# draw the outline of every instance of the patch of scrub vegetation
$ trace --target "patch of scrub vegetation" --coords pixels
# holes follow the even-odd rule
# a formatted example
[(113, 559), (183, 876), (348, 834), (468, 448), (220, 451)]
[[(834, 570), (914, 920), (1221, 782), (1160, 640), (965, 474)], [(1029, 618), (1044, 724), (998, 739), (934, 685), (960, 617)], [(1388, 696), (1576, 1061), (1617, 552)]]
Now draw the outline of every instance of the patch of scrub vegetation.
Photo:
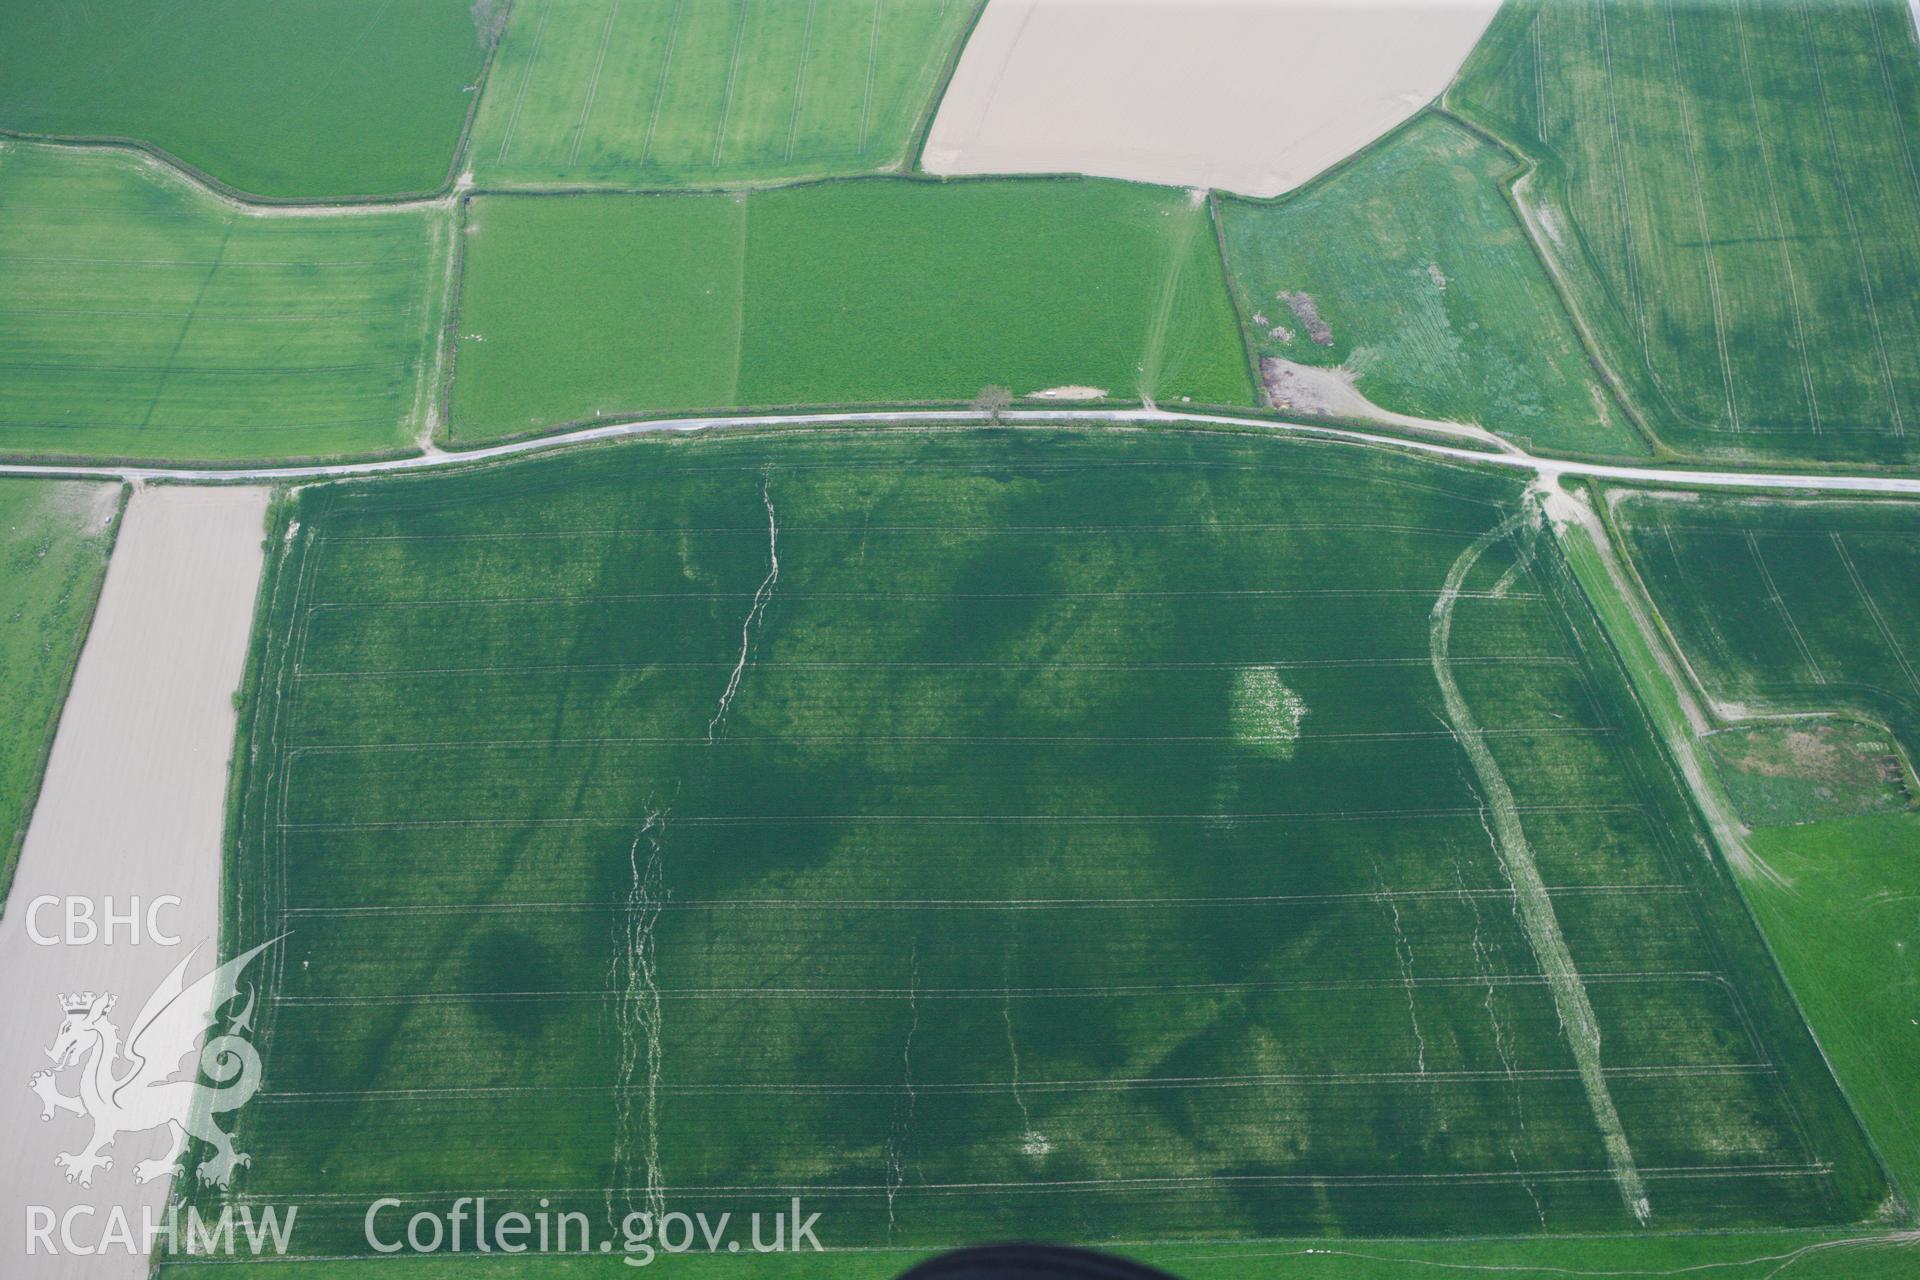
[(276, 459), (392, 450), (407, 444), (429, 409), (432, 359), (440, 324), (452, 219), (442, 210), (411, 209), (359, 214), (263, 214), (211, 196), (156, 160), (123, 150), (88, 149), (0, 141), (0, 451), (13, 456), (187, 460)]
[(0, 901), (6, 895), (38, 790), (57, 721), (100, 590), (120, 508), (118, 486), (20, 479), (0, 479), (0, 722), (10, 727), (0, 741)]
[(721, 185), (898, 171), (905, 165), (980, 0), (921, 0), (889, 4), (858, 0), (517, 0), (477, 119), (468, 164), (485, 186), (552, 185), (651, 188)]
[(1920, 87), (1920, 55), (1908, 6), (1900, 0), (1794, 3), (1670, 3), (1665, 0), (1530, 0), (1505, 7), (1445, 100), (1447, 105), (1496, 132), (1537, 165), (1516, 190), (1538, 245), (1560, 276), (1603, 356), (1654, 433), (1676, 448), (1734, 458), (1899, 462), (1920, 459)]
[(1473, 423), (1547, 451), (1610, 456), (1644, 455), (1646, 445), (1602, 386), (1499, 184), (1515, 169), (1510, 156), (1451, 121), (1428, 112), (1319, 182), (1274, 202), (1223, 198), (1220, 207), (1232, 282), (1251, 349), (1261, 356), (1349, 371), (1363, 394), (1384, 409), (1412, 416)]
[(274, 7), (269, 20), (253, 0), (194, 0), (160, 4), (147, 0), (25, 0), (3, 5), (6, 38), (0, 41), (0, 129), (47, 136), (124, 139), (145, 143), (239, 191), (270, 198), (306, 200), (389, 196), (433, 190), (446, 183), (488, 51), (479, 24), (492, 6), (467, 0), (308, 0)]
[(1067, 386), (1109, 388), (1118, 397), (1244, 406), (1252, 400), (1249, 379), (1205, 205), (1180, 192), (1100, 180), (920, 181), (867, 180), (738, 194), (479, 197), (470, 203), (451, 419), (455, 439), (473, 441), (621, 414), (816, 405), (965, 404), (989, 384), (1026, 391)]
[(1726, 790), (1744, 820), (1755, 826), (1785, 825), (1907, 809), (1916, 803), (1908, 765), (1887, 729), (1844, 718), (1808, 719), (1785, 722), (1753, 722), (1713, 732), (1706, 740)]
[[(302, 1253), (363, 1254), (369, 1198), (484, 1178), (495, 1213), (545, 1197), (600, 1221), (720, 1186), (737, 1213), (818, 1197), (836, 1248), (913, 1248), (970, 1238), (1187, 1239), (1636, 1231), (1606, 1139), (1629, 1146), (1659, 1229), (1858, 1223), (1878, 1210), (1886, 1188), (1582, 597), (1510, 474), (1288, 438), (956, 428), (662, 437), (487, 469), (303, 488), (283, 514), (253, 673), (224, 929), (237, 948), (295, 929), (260, 1005), (267, 1083), (239, 1120), (254, 1161), (226, 1195), (299, 1204)], [(1590, 1098), (1598, 1076), (1618, 1125), (1605, 1135)]]

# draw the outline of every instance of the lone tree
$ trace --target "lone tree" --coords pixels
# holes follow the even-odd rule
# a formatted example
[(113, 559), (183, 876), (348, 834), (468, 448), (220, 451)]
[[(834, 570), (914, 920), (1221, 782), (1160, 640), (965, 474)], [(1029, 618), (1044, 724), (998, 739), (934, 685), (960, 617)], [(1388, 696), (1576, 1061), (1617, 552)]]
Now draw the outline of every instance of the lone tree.
[(990, 422), (998, 424), (1002, 413), (1013, 403), (1013, 395), (1008, 388), (995, 384), (989, 384), (982, 387), (970, 403), (973, 409), (988, 414)]

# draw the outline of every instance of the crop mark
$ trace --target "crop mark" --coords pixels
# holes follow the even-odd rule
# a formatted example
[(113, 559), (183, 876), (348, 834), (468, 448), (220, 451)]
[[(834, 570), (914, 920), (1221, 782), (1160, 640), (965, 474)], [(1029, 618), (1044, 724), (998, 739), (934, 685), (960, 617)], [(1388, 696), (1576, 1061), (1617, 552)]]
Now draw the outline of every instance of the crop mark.
[(1812, 21), (1802, 0), (1795, 0), (1795, 10), (1800, 18), (1804, 45), (1819, 93), (1823, 133), (1834, 182), (1838, 188), (1854, 250), (1868, 316), (1893, 417), (1895, 435), (1903, 439), (1906, 435), (1898, 394), (1885, 344), (1881, 319), (1874, 294), (1869, 264), (1860, 233), (1847, 168), (1840, 156), (1818, 45), (1813, 36)]
[(1759, 150), (1782, 267), (1789, 287), (1790, 308), (1804, 391), (1807, 397), (1812, 431), (1818, 435), (1822, 430), (1817, 395), (1810, 367), (1807, 338), (1797, 278), (1787, 237), (1773, 169), (1768, 134), (1761, 120), (1754, 85), (1745, 13), (1745, 0), (1735, 0), (1733, 11), (1749, 118)]
[(1150, 322), (1144, 338), (1139, 369), (1139, 394), (1144, 401), (1150, 401), (1159, 388), (1166, 352), (1166, 344), (1179, 294), (1180, 280), (1189, 257), (1201, 215), (1196, 210), (1171, 208), (1166, 213), (1177, 224), (1169, 229), (1169, 257), (1156, 298)]
[[(1372, 978), (1278, 979), (1098, 984), (1020, 988), (1002, 985), (966, 987), (917, 987), (918, 1000), (983, 1001), (1136, 998), (1168, 998), (1253, 992), (1402, 991), (1410, 980), (1396, 976)], [(288, 1006), (357, 1007), (403, 1004), (622, 999), (626, 991), (603, 987), (559, 990), (451, 990), (282, 996), (275, 1003)], [(712, 986), (663, 989), (656, 993), (661, 1001), (898, 1001), (909, 997), (909, 988), (898, 986), (777, 987), (762, 984), (749, 986)], [(1691, 982), (1732, 989), (1725, 975), (1711, 970), (1604, 970), (1574, 977), (1588, 986)], [(1492, 975), (1478, 972), (1413, 977), (1414, 987), (1477, 989), (1490, 983), (1506, 987), (1556, 987), (1556, 975), (1521, 973)]]
[(750, 658), (754, 625), (763, 615), (779, 577), (778, 530), (774, 507), (770, 497), (770, 480), (762, 480), (762, 500), (768, 515), (769, 571), (752, 597), (752, 602), (742, 624), (740, 653), (719, 702), (718, 707), (707, 728), (707, 739), (711, 743), (724, 728), (726, 719)]
[(1780, 592), (1753, 531), (1749, 530), (1744, 533), (1744, 539), (1763, 582), (1770, 601), (1789, 632), (1795, 646), (1815, 682), (1821, 684), (1827, 683), (1826, 676), (1817, 663), (1785, 600)]
[(1684, 139), (1703, 260), (1707, 274), (1716, 343), (1721, 368), (1727, 411), (1731, 428), (1737, 432), (1741, 425), (1726, 334), (1726, 321), (1718, 268), (1700, 173), (1697, 139), (1693, 122), (1689, 93), (1679, 55), (1679, 37), (1671, 0), (1664, 0), (1670, 60), (1674, 89), (1672, 98), (1679, 108), (1681, 131)]
[[(1233, 909), (1302, 905), (1369, 903), (1387, 900), (1425, 901), (1456, 900), (1473, 903), (1480, 899), (1512, 900), (1513, 888), (1470, 888), (1461, 883), (1454, 888), (1386, 889), (1288, 895), (1111, 898), (967, 899), (727, 898), (678, 900), (660, 905), (662, 913), (779, 911), (815, 914), (837, 911), (995, 911), (1006, 912), (1084, 910), (1188, 909), (1199, 906)], [(281, 917), (331, 918), (360, 916), (425, 917), (538, 912), (591, 913), (618, 909), (603, 900), (538, 901), (492, 900), (482, 902), (315, 906), (286, 908)], [(1677, 896), (1687, 892), (1684, 884), (1576, 884), (1548, 886), (1554, 897)], [(1482, 809), (1483, 825), (1491, 848), (1495, 840)]]
[[(1027, 1092), (1067, 1096), (1119, 1092), (1250, 1089), (1288, 1087), (1416, 1086), (1456, 1083), (1497, 1083), (1508, 1080), (1555, 1082), (1578, 1079), (1578, 1071), (1565, 1068), (1522, 1068), (1511, 1072), (1491, 1069), (1435, 1070), (1422, 1075), (1410, 1072), (1271, 1073), (1211, 1076), (1115, 1077), (1024, 1081)], [(661, 1086), (661, 1096), (871, 1096), (904, 1095), (995, 1096), (1011, 1090), (1008, 1080), (881, 1083), (799, 1081), (725, 1082)], [(377, 1089), (298, 1091), (263, 1090), (256, 1095), (257, 1104), (432, 1098), (497, 1098), (527, 1096), (612, 1096), (619, 1090), (610, 1086), (561, 1086), (544, 1082), (491, 1086), (446, 1085)], [(1699, 1079), (1773, 1077), (1778, 1067), (1763, 1062), (1608, 1067), (1605, 1074), (1611, 1079)]]
[[(665, 814), (649, 805), (646, 817), (628, 852), (629, 884), (618, 942), (609, 964), (608, 981), (616, 1000), (614, 1015), (620, 1039), (612, 1166), (615, 1184), (623, 1183), (637, 1144), (644, 1163), (645, 1208), (657, 1223), (665, 1208), (659, 1158), (659, 1114), (662, 1004), (658, 979), (656, 925), (668, 895), (664, 884), (661, 837)], [(632, 1083), (643, 1055), (645, 1059), (644, 1108), (636, 1135)], [(613, 1186), (606, 1190), (607, 1219), (616, 1221)], [(645, 862), (641, 862), (640, 847), (644, 840), (648, 846)]]
[(1600, 0), (1593, 7), (1598, 16), (1607, 92), (1607, 111), (1612, 140), (1614, 161), (1611, 166), (1617, 177), (1616, 186), (1622, 229), (1622, 260), (1626, 273), (1629, 292), (1634, 300), (1636, 324), (1644, 361), (1651, 370), (1650, 343), (1644, 295), (1641, 288), (1635, 252), (1631, 195), (1625, 158), (1628, 154), (1622, 143), (1606, 1)]
[(896, 1107), (886, 1146), (886, 1195), (888, 1222), (888, 1242), (892, 1241), (896, 1225), (895, 1198), (904, 1181), (902, 1153), (913, 1123), (917, 1097), (913, 1080), (911, 1050), (919, 1019), (918, 997), (918, 938), (916, 934), (911, 947), (909, 961), (908, 1025), (903, 1042), (902, 1059), (901, 1101)]
[(748, 10), (753, 0), (740, 0), (732, 49), (718, 117), (710, 163), (715, 169), (719, 166), (725, 139), (725, 133), (737, 80), (738, 71), (744, 46)]
[[(1403, 927), (1397, 899), (1391, 895), (1382, 893), (1379, 898), (1387, 905), (1393, 935), (1395, 959), (1401, 975), (1406, 997), (1408, 1015), (1416, 1050), (1416, 1074), (1421, 1077), (1427, 1076), (1426, 1043), (1420, 1025), (1417, 1007), (1415, 973), (1411, 946)], [(1373, 869), (1376, 883), (1384, 883), (1376, 859)]]
[(669, 24), (641, 151), (640, 162), (643, 167), (649, 160), (671, 72), (677, 37), (687, 0), (676, 0)]
[(1454, 608), (1465, 580), (1487, 549), (1516, 532), (1528, 517), (1524, 510), (1507, 517), (1463, 552), (1449, 571), (1431, 614), (1431, 661), (1449, 721), (1478, 778), (1482, 797), (1491, 815), (1500, 865), (1514, 890), (1514, 907), (1550, 990), (1622, 1198), (1637, 1221), (1645, 1222), (1651, 1214), (1645, 1184), (1637, 1167), (1602, 1068), (1600, 1030), (1580, 974), (1562, 934), (1549, 891), (1541, 877), (1520, 818), (1521, 810), (1455, 679), (1449, 657)]
[(858, 154), (865, 155), (868, 146), (870, 113), (878, 59), (881, 25), (884, 15), (885, 0), (875, 0), (868, 55), (860, 120)]
[(152, 395), (137, 426), (143, 428), (148, 426), (159, 404), (202, 302), (219, 271), (232, 235), (234, 222), (230, 218), (223, 224), (220, 242), (182, 322), (165, 363), (159, 368)]
[(1839, 533), (1835, 531), (1829, 534), (1830, 540), (1862, 602), (1865, 606), (1882, 638), (1892, 653), (1911, 687), (1920, 693), (1920, 679), (1859, 572)]
[(1541, 29), (1542, 12), (1536, 12), (1529, 25), (1533, 56), (1536, 121), (1536, 135), (1544, 140), (1548, 135), (1547, 101), (1544, 88), (1545, 66)]
[[(1863, 8), (1873, 40), (1876, 60), (1898, 150), (1901, 157), (1909, 191), (1914, 199), (1916, 206), (1920, 206), (1920, 174), (1917, 174), (1905, 127), (1903, 110), (1889, 67), (1877, 17), (1877, 6), (1864, 4)], [(1915, 13), (1914, 20), (1916, 36), (1920, 36), (1920, 13)]]
[(808, 0), (808, 6), (803, 28), (802, 38), (794, 83), (793, 100), (782, 161), (792, 162), (805, 95), (807, 63), (810, 52), (812, 32), (818, 0)]
[(544, 32), (551, 9), (551, 0), (543, 0), (542, 8), (531, 45), (525, 70), (503, 130), (496, 158), (496, 163), (505, 163), (511, 140), (516, 128), (530, 84), (534, 77), (537, 59), (544, 37)]
[(592, 71), (589, 78), (580, 115), (575, 125), (567, 162), (569, 169), (575, 165), (581, 148), (585, 130), (595, 102), (598, 84), (600, 80), (621, 0), (611, 0)]

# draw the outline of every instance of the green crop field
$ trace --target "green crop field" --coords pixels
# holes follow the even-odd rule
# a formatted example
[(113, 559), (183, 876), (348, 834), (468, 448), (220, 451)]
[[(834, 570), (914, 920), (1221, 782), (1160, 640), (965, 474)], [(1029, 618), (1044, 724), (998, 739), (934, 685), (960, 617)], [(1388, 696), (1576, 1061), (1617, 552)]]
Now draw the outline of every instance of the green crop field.
[(52, 136), (125, 139), (148, 144), (238, 190), (271, 198), (310, 199), (388, 196), (436, 189), (446, 183), (487, 52), (476, 25), (495, 5), (485, 0), (308, 0), (275, 6), (268, 22), (252, 0), (0, 0), (0, 129)]
[[(1920, 503), (1680, 498), (1649, 493), (1616, 494), (1612, 515), (1666, 625), (1708, 693), (1753, 715), (1836, 712), (1860, 721), (1768, 720), (1713, 736), (1711, 745), (1738, 734), (1739, 748), (1718, 747), (1714, 757), (1753, 832), (1749, 847), (1773, 875), (1751, 877), (1745, 889), (1838, 1075), (1909, 1195), (1920, 1187), (1920, 1088), (1920, 1030), (1912, 1023), (1920, 966), (1911, 907), (1913, 862), (1920, 846), (1910, 759), (1920, 751), (1920, 691), (1913, 660), (1920, 652), (1920, 615), (1912, 587), (1920, 578)], [(1750, 735), (1770, 734), (1757, 751)]]
[(1505, 8), (1448, 95), (1448, 104), (1490, 127), (1539, 162), (1520, 192), (1550, 253), (1611, 365), (1657, 433), (1675, 447), (1735, 457), (1893, 462), (1920, 459), (1920, 57), (1908, 8), (1898, 0), (1699, 3), (1534, 0)]
[(1920, 579), (1920, 503), (1679, 497), (1650, 493), (1624, 493), (1614, 496), (1613, 516), (1662, 617), (1710, 695), (1758, 710), (1843, 711), (1865, 716), (1894, 730), (1910, 754), (1920, 756), (1920, 602), (1912, 589)]
[[(1131, 1246), (1118, 1251), (1187, 1280), (1400, 1280), (1426, 1273), (1494, 1273), (1506, 1280), (1565, 1280), (1569, 1277), (1628, 1274), (1647, 1278), (1702, 1272), (1729, 1280), (1909, 1280), (1920, 1245), (1911, 1234), (1880, 1232), (1847, 1236), (1802, 1232), (1509, 1239), (1390, 1241), (1308, 1239), (1231, 1243)], [(468, 1256), (397, 1256), (389, 1258), (162, 1265), (159, 1280), (467, 1280), (481, 1266), (489, 1280), (608, 1280), (634, 1272), (617, 1258), (535, 1256), (505, 1257), (496, 1254), (480, 1264)], [(900, 1250), (709, 1257), (699, 1250), (655, 1259), (658, 1266), (694, 1280), (894, 1280), (926, 1251)]]
[(1920, 1186), (1920, 1029), (1913, 1020), (1920, 1001), (1920, 924), (1913, 909), (1914, 863), (1920, 852), (1920, 817), (1908, 812), (1759, 830), (1750, 838), (1754, 850), (1783, 880), (1755, 880), (1747, 890), (1783, 968), (1833, 1064), (1883, 1154), (1910, 1198)]
[(1115, 182), (1059, 180), (940, 183), (871, 179), (737, 195), (481, 197), (469, 204), (451, 421), (455, 439), (473, 441), (620, 414), (682, 410), (968, 401), (986, 384), (1003, 384), (1019, 395), (1059, 386), (1094, 386), (1112, 397), (1245, 405), (1253, 395), (1207, 210), (1179, 192)]
[(411, 441), (429, 409), (452, 219), (441, 210), (283, 216), (247, 212), (195, 188), (158, 162), (128, 152), (66, 148), (0, 141), (0, 452), (19, 457), (124, 457), (161, 460), (283, 458), (397, 449)]
[[(1479, 424), (1540, 448), (1587, 454), (1643, 455), (1646, 445), (1598, 380), (1548, 278), (1498, 184), (1516, 167), (1510, 157), (1457, 125), (1428, 113), (1319, 183), (1277, 201), (1223, 200), (1221, 209), (1231, 275), (1251, 348), (1259, 355), (1352, 371), (1360, 390), (1384, 408), (1411, 415)], [(1282, 294), (1308, 294), (1331, 333), (1325, 345), (1310, 337)]]
[(100, 590), (117, 523), (119, 507), (117, 486), (16, 479), (0, 480), (0, 599), (6, 601), (0, 619), (0, 719), (12, 728), (0, 745), (0, 899), (4, 898), (25, 833), (57, 721)]
[(460, 475), (305, 489), (283, 515), (250, 691), (224, 944), (235, 949), (281, 935), (260, 1010), (267, 1081), (240, 1119), (242, 1202), (301, 1205), (297, 1253), (358, 1254), (374, 1196), (420, 1204), (485, 1190), (497, 1211), (542, 1197), (603, 1222), (635, 1209), (768, 1208), (802, 1194), (829, 1246), (920, 1246), (991, 1237), (1200, 1240), (1296, 1234), (1468, 1234), (1813, 1225), (1868, 1219), (1886, 1188), (1574, 583), (1507, 476), (1294, 441), (972, 430), (665, 439)]
[(515, 4), (476, 125), (468, 163), (483, 185), (581, 185), (635, 188), (702, 186), (895, 171), (905, 166), (979, 0), (656, 0), (522, 0)]

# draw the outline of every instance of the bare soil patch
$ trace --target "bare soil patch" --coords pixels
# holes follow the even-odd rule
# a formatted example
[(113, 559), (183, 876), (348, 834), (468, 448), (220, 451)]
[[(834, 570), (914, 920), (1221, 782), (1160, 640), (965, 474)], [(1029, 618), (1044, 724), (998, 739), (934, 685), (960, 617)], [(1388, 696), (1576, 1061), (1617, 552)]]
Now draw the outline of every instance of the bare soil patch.
[(1445, 88), (1499, 6), (1497, 0), (1401, 1), (1364, 5), (1323, 0), (991, 0), (965, 49), (932, 127), (921, 163), (937, 174), (1074, 172), (1269, 197), (1293, 189), (1414, 114)]

